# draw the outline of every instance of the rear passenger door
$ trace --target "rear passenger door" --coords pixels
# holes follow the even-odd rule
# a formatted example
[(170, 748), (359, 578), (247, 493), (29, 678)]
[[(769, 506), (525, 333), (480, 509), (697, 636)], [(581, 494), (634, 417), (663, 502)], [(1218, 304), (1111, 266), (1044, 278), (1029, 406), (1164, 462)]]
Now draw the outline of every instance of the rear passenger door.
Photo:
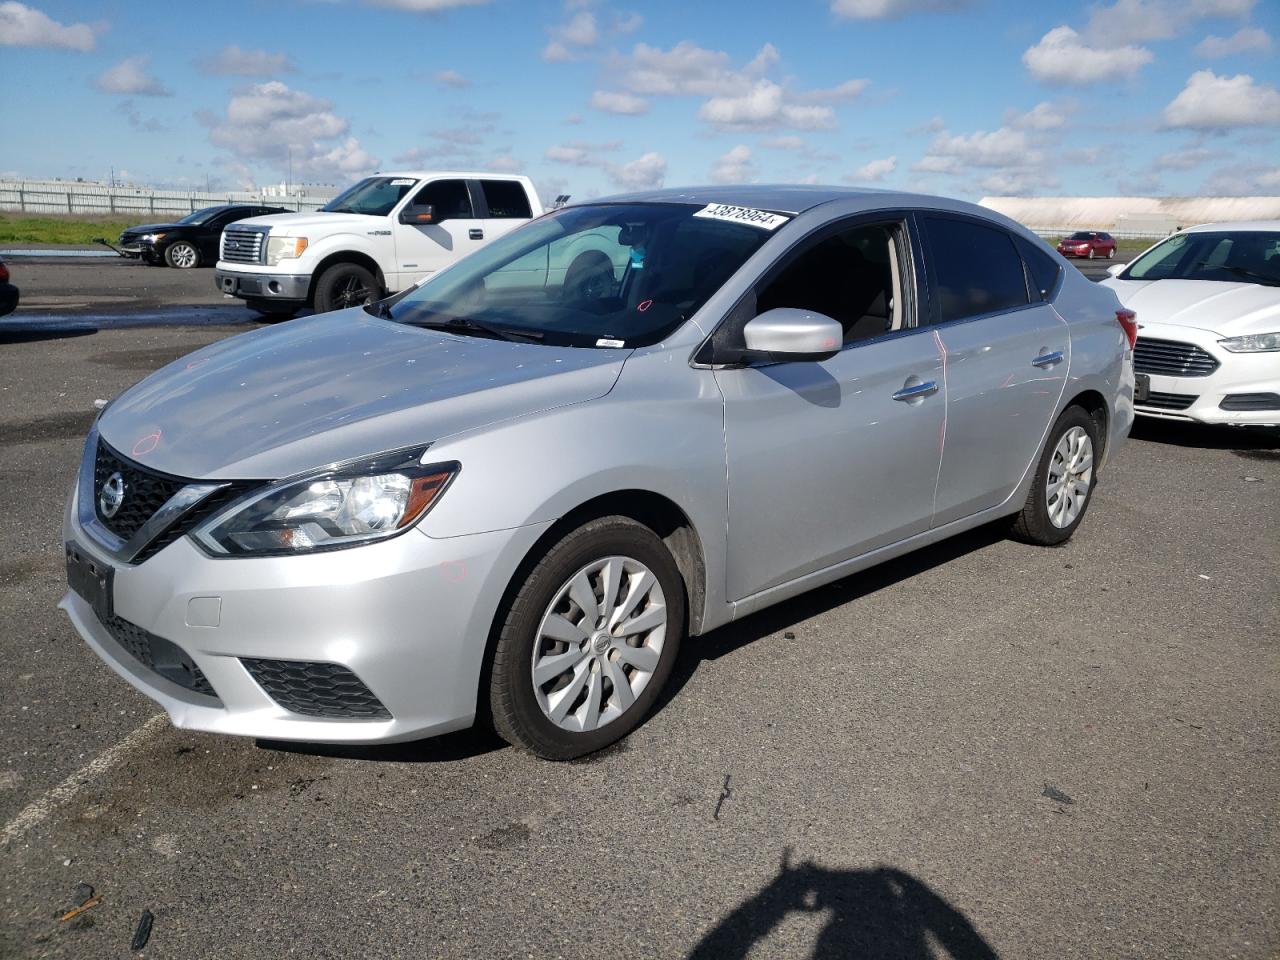
[[(1071, 342), (1067, 325), (1050, 304), (1058, 286), (1057, 263), (1045, 255), (1049, 268), (1034, 259), (1039, 252), (995, 224), (945, 213), (920, 216), (925, 238), (930, 293), (930, 320), (944, 350), (947, 403), (946, 430), (933, 519), (935, 527), (999, 505), (1009, 497), (1037, 456), (1066, 382)], [(1035, 272), (1024, 266), (1024, 254), (1036, 264)]]
[(509, 232), (532, 218), (531, 204), (524, 185), (520, 181), (491, 179), (484, 179), (472, 182), (477, 208), (483, 221), (481, 238), (486, 242)]

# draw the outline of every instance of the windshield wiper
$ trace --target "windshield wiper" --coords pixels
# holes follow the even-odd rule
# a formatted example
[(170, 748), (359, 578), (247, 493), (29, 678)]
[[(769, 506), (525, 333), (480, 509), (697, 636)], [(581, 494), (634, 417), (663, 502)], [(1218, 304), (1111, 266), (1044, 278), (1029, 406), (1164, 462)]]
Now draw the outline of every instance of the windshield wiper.
[(1280, 279), (1239, 266), (1225, 266), (1221, 268), (1239, 276), (1253, 278), (1266, 285), (1276, 286), (1280, 286)]
[[(470, 318), (458, 317), (451, 317), (444, 320), (434, 320), (430, 319), (397, 321), (410, 325), (433, 329), (442, 329), (458, 333), (474, 335), (478, 334), (511, 342), (540, 342), (544, 336), (540, 331), (520, 330), (492, 326)], [(389, 313), (379, 315), (390, 317)]]

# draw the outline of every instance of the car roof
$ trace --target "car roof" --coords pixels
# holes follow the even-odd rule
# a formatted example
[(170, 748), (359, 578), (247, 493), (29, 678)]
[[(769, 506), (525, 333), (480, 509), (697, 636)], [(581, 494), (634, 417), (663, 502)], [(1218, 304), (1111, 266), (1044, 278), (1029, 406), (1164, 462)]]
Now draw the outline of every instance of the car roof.
[(1186, 228), (1182, 233), (1203, 232), (1280, 232), (1280, 220), (1259, 220), (1255, 221), (1242, 221), (1211, 223), (1200, 224), (1195, 226)]
[(383, 177), (397, 177), (421, 179), (426, 178), (494, 179), (526, 181), (527, 176), (508, 173), (467, 171), (437, 170), (391, 170), (377, 172), (372, 176)]

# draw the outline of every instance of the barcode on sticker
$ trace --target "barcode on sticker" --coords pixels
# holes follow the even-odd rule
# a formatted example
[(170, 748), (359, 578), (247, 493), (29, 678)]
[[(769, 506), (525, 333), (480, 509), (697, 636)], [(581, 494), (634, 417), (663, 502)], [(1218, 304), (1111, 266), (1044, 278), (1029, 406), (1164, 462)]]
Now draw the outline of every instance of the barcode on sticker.
[(625, 341), (621, 340), (606, 338), (601, 338), (596, 341), (596, 347), (615, 348), (620, 348), (625, 345)]
[(392, 186), (412, 186), (416, 181), (411, 178), (398, 178), (392, 180), (390, 184)]
[(744, 224), (772, 231), (789, 221), (789, 217), (757, 209), (726, 204), (711, 203), (694, 214), (693, 216)]

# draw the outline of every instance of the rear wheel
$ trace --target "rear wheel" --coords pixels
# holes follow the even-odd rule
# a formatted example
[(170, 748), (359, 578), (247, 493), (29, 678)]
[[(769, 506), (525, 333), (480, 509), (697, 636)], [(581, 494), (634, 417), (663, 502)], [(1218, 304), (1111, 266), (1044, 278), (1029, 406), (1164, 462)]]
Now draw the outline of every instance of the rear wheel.
[(251, 309), (266, 317), (279, 320), (286, 320), (292, 318), (300, 308), (300, 304), (260, 299), (246, 299), (245, 304)]
[(366, 268), (354, 263), (338, 263), (326, 269), (320, 276), (316, 284), (315, 295), (315, 311), (320, 313), (373, 303), (382, 298), (382, 292), (375, 276)]
[(165, 262), (171, 267), (181, 269), (190, 269), (200, 265), (200, 253), (194, 245), (186, 241), (176, 241), (168, 246), (165, 250), (164, 255)]
[(489, 696), (494, 728), (505, 740), (546, 759), (568, 759), (596, 751), (624, 737), (644, 719), (670, 674), (685, 627), (684, 585), (670, 551), (650, 529), (628, 518), (615, 516), (593, 520), (564, 537), (544, 555), (518, 587), (502, 620), (493, 657)]
[(1050, 432), (1039, 462), (1031, 489), (1022, 511), (1014, 520), (1012, 531), (1014, 537), (1025, 542), (1048, 546), (1063, 543), (1071, 537), (1082, 520), (1090, 502), (1096, 482), (1096, 452), (1099, 448), (1097, 421), (1081, 407), (1073, 406), (1064, 411)]

